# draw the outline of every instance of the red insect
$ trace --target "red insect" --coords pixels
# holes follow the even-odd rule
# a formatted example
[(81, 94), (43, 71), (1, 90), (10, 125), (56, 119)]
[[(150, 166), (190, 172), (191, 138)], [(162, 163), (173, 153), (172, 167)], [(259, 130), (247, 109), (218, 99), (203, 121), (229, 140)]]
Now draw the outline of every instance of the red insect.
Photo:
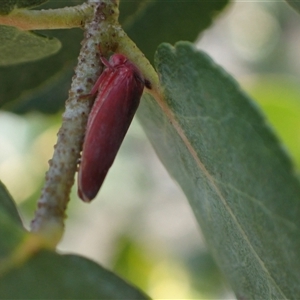
[(83, 146), (82, 155), (78, 176), (78, 194), (81, 199), (86, 202), (90, 202), (97, 194), (114, 160), (138, 107), (145, 84), (144, 78), (138, 68), (123, 55), (119, 54), (114, 54), (108, 62), (105, 58), (101, 58), (103, 64), (107, 67), (98, 79), (91, 92), (90, 95), (97, 95), (89, 117)]

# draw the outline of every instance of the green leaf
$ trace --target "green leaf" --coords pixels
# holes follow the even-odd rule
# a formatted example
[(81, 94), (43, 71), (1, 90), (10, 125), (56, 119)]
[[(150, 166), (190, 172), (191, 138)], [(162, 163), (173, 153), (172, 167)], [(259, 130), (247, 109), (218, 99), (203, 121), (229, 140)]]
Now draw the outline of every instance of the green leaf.
[[(5, 188), (1, 183), (0, 188), (0, 299), (113, 299), (151, 299), (134, 287), (111, 272), (84, 258), (72, 255), (66, 255), (62, 256), (53, 252), (45, 251), (35, 252), (38, 245), (38, 241), (30, 237), (26, 231), (21, 227), (22, 223), (12, 200)], [(27, 259), (28, 255), (33, 257)]]
[(55, 253), (47, 251), (41, 251), (21, 266), (12, 270), (0, 279), (0, 299), (106, 299), (104, 300), (113, 299), (131, 299), (148, 299), (150, 298), (111, 272), (106, 270), (95, 263), (84, 258), (73, 255), (59, 255)]
[(15, 204), (12, 198), (8, 192), (6, 188), (0, 180), (0, 211), (10, 217), (15, 223), (21, 225), (22, 227), (22, 222), (18, 212)]
[(58, 51), (61, 47), (61, 44), (59, 40), (36, 34), (32, 32), (18, 30), (17, 28), (8, 26), (0, 26), (0, 66), (9, 66), (9, 65), (38, 60), (45, 57), (52, 55)]
[[(64, 103), (68, 96), (68, 90), (70, 86), (72, 74), (74, 74), (74, 68), (79, 51), (80, 45), (80, 41), (82, 38), (82, 30), (69, 30), (67, 37), (65, 31), (54, 31), (50, 33), (59, 39), (63, 40), (64, 45), (61, 50), (55, 55), (42, 60), (25, 64), (0, 68), (0, 105), (6, 109), (15, 112), (24, 112), (32, 110), (38, 110), (47, 113), (51, 113), (56, 112), (64, 106)], [(47, 99), (44, 98), (44, 91), (47, 91)]]
[(65, 101), (68, 97), (68, 90), (71, 84), (71, 78), (74, 73), (73, 65), (67, 64), (64, 69), (60, 70), (55, 75), (51, 77), (38, 87), (34, 89), (18, 98), (16, 101), (7, 103), (8, 104), (3, 107), (7, 110), (11, 110), (15, 113), (22, 114), (33, 109), (45, 113), (54, 113), (64, 105)]
[(248, 88), (246, 87), (248, 93), (254, 98), (255, 98), (264, 111), (279, 137), (283, 141), (295, 163), (295, 165), (300, 171), (300, 139), (298, 138), (300, 135), (300, 101), (299, 97), (300, 93), (299, 84), (297, 80), (292, 80), (292, 77), (288, 76), (282, 76), (271, 74), (265, 74), (262, 76), (257, 77), (255, 81), (250, 83)]
[(181, 0), (183, 1), (172, 0), (158, 1), (160, 0), (148, 1), (120, 1), (120, 22), (130, 37), (145, 54), (147, 58), (151, 60), (158, 45), (163, 42), (175, 43), (179, 40), (185, 40), (194, 41), (200, 33), (211, 24), (213, 16), (224, 8), (229, 1), (228, 0), (210, 1), (199, 1)]
[(207, 251), (200, 251), (193, 256), (188, 258), (187, 264), (191, 273), (190, 277), (194, 289), (198, 290), (199, 294), (205, 296), (202, 298), (213, 299), (220, 299), (220, 295), (223, 295), (228, 292), (228, 288), (225, 284), (224, 278), (214, 260), (211, 254)]
[[(68, 94), (68, 88), (76, 61), (78, 54), (82, 37), (82, 30), (78, 29), (64, 31), (44, 31), (49, 35), (54, 36), (63, 42), (63, 48), (55, 55), (42, 60), (21, 65), (0, 68), (0, 107), (19, 113), (35, 110), (41, 111), (47, 113), (54, 113), (63, 107)], [(195, 40), (200, 31), (206, 28), (211, 22), (214, 12), (219, 11), (225, 6), (228, 0), (214, 1), (190, 1), (178, 2), (173, 0), (168, 2), (155, 0), (157, 1), (121, 1), (120, 13), (121, 12), (120, 20), (129, 34), (150, 59), (152, 59), (156, 47), (159, 43), (164, 41), (175, 42), (180, 39), (191, 40)], [(42, 6), (44, 9), (62, 7), (62, 1), (51, 1)], [(68, 0), (68, 6), (79, 4), (78, 0)], [(47, 90), (47, 96), (45, 99), (42, 89)], [(175, 26), (181, 26), (180, 30), (174, 30)], [(156, 19), (156, 15), (160, 15), (160, 19)]]
[[(41, 32), (54, 37), (63, 42), (63, 45), (60, 51), (56, 54), (40, 60), (19, 65), (14, 65), (7, 67), (0, 67), (0, 107), (14, 112), (23, 113), (29, 111), (36, 110), (48, 113), (54, 113), (63, 107), (68, 95), (72, 74), (74, 74), (74, 67), (76, 63), (80, 47), (80, 42), (83, 37), (83, 31), (80, 29), (72, 30), (49, 30)], [(45, 9), (62, 7), (66, 3), (68, 6), (80, 4), (84, 0), (68, 0), (67, 3), (59, 1), (50, 1), (42, 6)], [(47, 90), (47, 99), (43, 98), (43, 90)]]
[(300, 11), (300, 1), (298, 0), (284, 0), (299, 13)]
[(300, 299), (300, 262), (299, 258), (300, 240), (300, 187), (290, 162), (257, 108), (252, 102), (240, 89), (235, 81), (203, 53), (196, 50), (191, 44), (181, 42), (174, 48), (167, 44), (160, 45), (156, 55), (156, 63), (166, 99), (160, 105), (150, 96), (144, 97), (138, 113), (141, 122), (158, 155), (170, 173), (179, 183), (186, 195), (205, 236), (207, 242), (216, 260), (231, 284), (238, 298), (245, 299)]
[(14, 251), (22, 241), (25, 235), (26, 231), (18, 224), (8, 215), (4, 212), (0, 210), (0, 238), (1, 236), (0, 243), (0, 277), (3, 270), (2, 269), (4, 266), (4, 260), (10, 259), (8, 258)]
[(25, 230), (23, 229), (22, 222), (12, 198), (11, 197), (3, 184), (0, 181), (0, 273), (3, 266), (4, 259), (11, 255), (11, 254), (24, 238)]
[(8, 14), (15, 9), (19, 8), (31, 8), (39, 5), (48, 1), (49, 0), (1, 0), (0, 5), (0, 15), (4, 15)]

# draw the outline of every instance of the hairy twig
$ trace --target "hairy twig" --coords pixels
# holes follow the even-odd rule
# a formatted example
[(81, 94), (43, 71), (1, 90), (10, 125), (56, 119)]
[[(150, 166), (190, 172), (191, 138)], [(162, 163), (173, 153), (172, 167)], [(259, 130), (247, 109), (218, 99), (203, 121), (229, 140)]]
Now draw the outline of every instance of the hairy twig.
[(94, 16), (91, 22), (87, 22), (85, 26), (85, 35), (79, 57), (68, 98), (61, 128), (58, 133), (58, 137), (53, 156), (49, 163), (49, 169), (46, 175), (46, 179), (42, 194), (38, 202), (38, 207), (34, 219), (31, 224), (31, 230), (40, 234), (50, 241), (54, 247), (60, 239), (63, 232), (64, 226), (65, 211), (69, 200), (70, 191), (73, 184), (82, 145), (87, 118), (91, 107), (91, 99), (81, 96), (89, 93), (93, 84), (100, 73), (99, 43), (101, 47), (102, 54), (106, 54), (109, 49), (104, 45), (112, 45), (108, 40), (111, 35), (111, 28), (117, 23), (118, 13), (117, 0), (100, 0), (96, 2), (93, 0), (90, 4), (94, 9)]

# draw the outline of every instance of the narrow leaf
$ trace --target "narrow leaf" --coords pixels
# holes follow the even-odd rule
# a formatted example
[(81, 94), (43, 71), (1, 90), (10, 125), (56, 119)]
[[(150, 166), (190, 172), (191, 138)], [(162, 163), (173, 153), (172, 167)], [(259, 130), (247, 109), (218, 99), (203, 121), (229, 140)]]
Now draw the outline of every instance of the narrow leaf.
[(284, 0), (299, 13), (300, 11), (300, 1), (298, 0)]
[(300, 295), (300, 262), (299, 258), (300, 240), (300, 186), (290, 162), (261, 114), (251, 101), (240, 89), (235, 81), (203, 53), (196, 50), (192, 44), (181, 42), (174, 48), (167, 44), (160, 45), (156, 55), (156, 63), (166, 99), (159, 103), (149, 96), (144, 97), (139, 112), (141, 122), (158, 154), (170, 173), (179, 183), (187, 197), (206, 238), (207, 242), (219, 265), (230, 282), (239, 299), (298, 299)]

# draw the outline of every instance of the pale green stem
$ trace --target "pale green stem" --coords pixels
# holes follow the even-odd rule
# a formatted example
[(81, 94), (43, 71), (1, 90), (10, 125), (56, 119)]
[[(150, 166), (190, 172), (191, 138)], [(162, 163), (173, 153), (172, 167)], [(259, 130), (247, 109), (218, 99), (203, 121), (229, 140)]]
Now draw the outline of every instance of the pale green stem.
[(126, 55), (140, 70), (146, 79), (150, 81), (151, 85), (151, 89), (145, 91), (157, 97), (160, 93), (160, 88), (158, 76), (155, 70), (143, 53), (138, 49), (136, 45), (127, 35), (122, 28), (118, 28), (120, 29), (116, 31), (116, 38), (118, 42), (115, 51), (119, 53)]
[(84, 3), (84, 4), (72, 7), (68, 7), (56, 9), (40, 10), (17, 9), (13, 11), (7, 15), (0, 15), (0, 24), (5, 25), (17, 27), (18, 29), (25, 30), (32, 30), (55, 29), (65, 29), (79, 27), (83, 28), (86, 21), (93, 16), (93, 8), (90, 4)]

